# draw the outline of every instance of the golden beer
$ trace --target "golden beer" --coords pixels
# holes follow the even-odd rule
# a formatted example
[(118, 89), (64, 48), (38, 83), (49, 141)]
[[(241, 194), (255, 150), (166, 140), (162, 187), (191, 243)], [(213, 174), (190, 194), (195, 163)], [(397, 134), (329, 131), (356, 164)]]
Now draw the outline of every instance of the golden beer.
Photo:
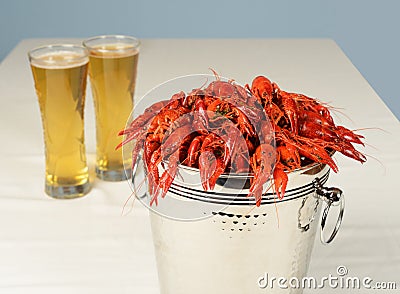
[(41, 54), (40, 52), (30, 53), (30, 60), (43, 123), (46, 161), (46, 178), (45, 185), (47, 194), (56, 198), (73, 198), (82, 196), (88, 192), (90, 188), (84, 141), (84, 116), (85, 94), (88, 65), (86, 50), (81, 47), (81, 51), (78, 55), (74, 50), (67, 50), (63, 48), (48, 50)]
[(136, 75), (138, 59), (138, 51), (137, 46), (125, 42), (120, 42), (112, 44), (91, 44), (89, 40), (83, 43), (89, 50), (89, 73), (94, 102), (96, 118), (96, 174), (101, 179), (109, 181), (120, 181), (125, 179), (130, 176), (129, 170), (125, 175), (124, 164), (128, 169), (131, 165), (131, 157), (127, 154), (123, 154), (122, 149), (115, 150), (116, 146), (120, 143), (122, 139), (118, 134), (124, 128), (128, 118), (133, 108), (133, 98), (135, 87)]

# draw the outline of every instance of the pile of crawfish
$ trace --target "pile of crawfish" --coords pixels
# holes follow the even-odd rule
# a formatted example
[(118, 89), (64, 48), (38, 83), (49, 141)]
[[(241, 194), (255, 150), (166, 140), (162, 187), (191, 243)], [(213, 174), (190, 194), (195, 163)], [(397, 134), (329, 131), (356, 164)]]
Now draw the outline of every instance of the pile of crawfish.
[[(249, 197), (254, 196), (258, 205), (260, 205), (263, 192), (263, 185), (271, 178), (271, 186), (280, 199), (284, 197), (288, 179), (287, 173), (313, 162), (329, 165), (335, 173), (339, 169), (330, 155), (337, 151), (362, 163), (366, 161), (366, 157), (354, 148), (353, 144), (362, 144), (363, 137), (344, 127), (335, 125), (327, 105), (315, 99), (301, 94), (285, 92), (264, 76), (257, 76), (250, 86), (241, 87), (232, 81), (222, 81), (218, 78), (206, 87), (195, 89), (188, 94), (181, 92), (173, 95), (171, 99), (158, 102), (149, 107), (118, 135), (126, 135), (118, 148), (134, 139), (136, 140), (132, 153), (133, 167), (136, 163), (139, 155), (143, 149), (143, 159), (147, 172), (149, 188), (152, 198), (151, 203), (157, 203), (160, 195), (164, 198), (177, 173), (179, 164), (199, 169), (202, 185), (205, 190), (212, 190), (220, 176), (225, 173), (244, 173), (249, 175), (250, 180)], [(160, 175), (159, 164), (164, 165), (164, 172)]]

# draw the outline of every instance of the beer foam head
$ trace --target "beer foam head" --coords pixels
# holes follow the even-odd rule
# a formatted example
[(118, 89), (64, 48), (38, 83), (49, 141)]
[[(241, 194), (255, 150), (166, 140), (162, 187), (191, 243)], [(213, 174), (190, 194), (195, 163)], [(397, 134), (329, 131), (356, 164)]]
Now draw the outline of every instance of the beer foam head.
[(82, 43), (89, 51), (91, 56), (103, 58), (115, 58), (126, 57), (134, 55), (139, 53), (140, 41), (136, 38), (130, 36), (116, 35), (105, 35), (103, 36), (97, 36), (86, 40)]
[(99, 45), (89, 48), (89, 52), (91, 56), (97, 57), (108, 58), (117, 58), (126, 57), (138, 54), (139, 53), (138, 49), (134, 48), (133, 49), (130, 45), (124, 44), (109, 44), (105, 45)]
[(32, 66), (43, 68), (56, 69), (68, 68), (81, 66), (89, 62), (87, 52), (85, 48), (79, 46), (61, 45), (51, 45), (49, 46), (43, 47), (32, 50), (29, 54), (29, 58)]

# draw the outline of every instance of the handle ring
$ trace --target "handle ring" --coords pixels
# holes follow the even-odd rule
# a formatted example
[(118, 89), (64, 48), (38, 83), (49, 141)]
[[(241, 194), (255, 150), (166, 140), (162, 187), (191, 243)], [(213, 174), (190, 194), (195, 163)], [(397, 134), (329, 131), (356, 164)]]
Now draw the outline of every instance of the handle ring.
[[(319, 178), (316, 178), (313, 183), (315, 188), (316, 194), (321, 198), (327, 203), (323, 211), (321, 222), (320, 239), (323, 244), (328, 244), (332, 242), (335, 238), (341, 226), (343, 218), (345, 207), (345, 203), (343, 191), (338, 188), (332, 187), (323, 187), (320, 182)], [(331, 207), (331, 206), (339, 205), (339, 214), (334, 228), (330, 236), (326, 239), (324, 236), (324, 231), (326, 223)]]

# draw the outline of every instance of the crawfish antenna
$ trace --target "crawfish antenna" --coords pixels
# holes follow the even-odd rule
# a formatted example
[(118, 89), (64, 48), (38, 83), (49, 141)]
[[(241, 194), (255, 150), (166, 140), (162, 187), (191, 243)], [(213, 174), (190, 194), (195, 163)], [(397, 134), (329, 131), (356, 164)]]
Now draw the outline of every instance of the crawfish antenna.
[(215, 77), (218, 81), (220, 80), (220, 76), (219, 75), (213, 68), (209, 67), (209, 71), (210, 69), (213, 73)]

